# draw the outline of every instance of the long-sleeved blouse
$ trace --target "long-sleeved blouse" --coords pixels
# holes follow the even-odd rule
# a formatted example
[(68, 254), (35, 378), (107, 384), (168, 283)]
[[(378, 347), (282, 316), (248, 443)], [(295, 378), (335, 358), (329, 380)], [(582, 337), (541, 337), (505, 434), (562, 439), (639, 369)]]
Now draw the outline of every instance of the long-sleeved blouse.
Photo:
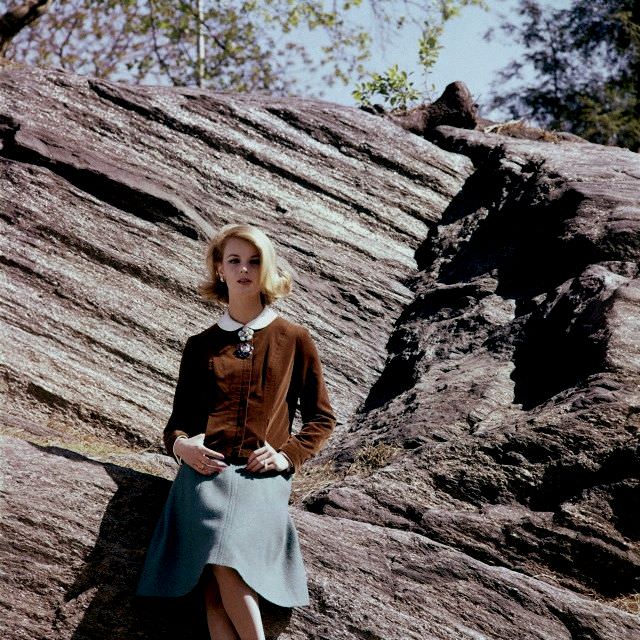
[[(267, 306), (256, 323), (248, 323), (254, 328), (252, 354), (244, 359), (234, 354), (239, 341), (236, 322), (226, 314), (213, 326), (187, 340), (182, 356), (171, 416), (164, 430), (164, 441), (167, 451), (171, 454), (175, 439), (181, 435), (190, 436), (205, 432), (204, 445), (224, 454), (227, 459), (243, 459), (266, 442), (289, 457), (295, 470), (320, 450), (335, 426), (336, 421), (324, 382), (319, 354), (309, 331), (304, 327), (281, 317)], [(298, 403), (303, 427), (294, 435), (292, 428)]]

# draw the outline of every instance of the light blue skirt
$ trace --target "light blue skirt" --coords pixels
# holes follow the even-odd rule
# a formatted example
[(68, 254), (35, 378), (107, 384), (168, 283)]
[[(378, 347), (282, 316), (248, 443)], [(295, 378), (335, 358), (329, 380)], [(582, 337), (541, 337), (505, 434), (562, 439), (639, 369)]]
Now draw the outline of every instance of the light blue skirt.
[(177, 597), (189, 593), (198, 583), (206, 564), (216, 564), (234, 568), (249, 586), (265, 599), (282, 607), (304, 606), (309, 603), (307, 581), (296, 530), (288, 510), (288, 503), (293, 475), (270, 472), (263, 474), (246, 472), (243, 464), (231, 464), (222, 472), (205, 477), (184, 463), (177, 474), (151, 540), (136, 595), (162, 597)]

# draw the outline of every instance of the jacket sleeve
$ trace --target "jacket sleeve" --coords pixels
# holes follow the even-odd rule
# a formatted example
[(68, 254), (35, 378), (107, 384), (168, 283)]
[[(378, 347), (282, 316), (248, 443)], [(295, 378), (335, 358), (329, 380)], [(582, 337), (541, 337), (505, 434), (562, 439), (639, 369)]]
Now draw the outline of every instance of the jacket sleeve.
[(293, 377), (292, 382), (294, 397), (299, 397), (302, 426), (298, 434), (291, 434), (286, 442), (279, 450), (285, 454), (291, 461), (295, 470), (299, 469), (302, 464), (321, 449), (335, 427), (336, 419), (331, 406), (323, 377), (321, 364), (318, 352), (314, 342), (308, 330), (303, 327), (296, 341), (296, 351)]
[(197, 422), (195, 418), (198, 413), (199, 396), (196, 384), (197, 378), (194, 340), (191, 336), (186, 343), (182, 354), (177, 382), (174, 395), (172, 413), (163, 432), (163, 440), (167, 454), (173, 457), (173, 444), (179, 436), (191, 437), (198, 431), (193, 429)]

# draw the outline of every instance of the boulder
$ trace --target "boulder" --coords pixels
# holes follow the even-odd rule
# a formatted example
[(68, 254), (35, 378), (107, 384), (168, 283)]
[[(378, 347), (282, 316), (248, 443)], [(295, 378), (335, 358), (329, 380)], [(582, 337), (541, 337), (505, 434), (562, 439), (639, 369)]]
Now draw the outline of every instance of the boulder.
[(341, 423), (354, 410), (381, 369), (385, 355), (379, 348), (411, 294), (405, 282), (415, 269), (414, 253), (432, 223), (438, 219), (473, 168), (465, 156), (452, 154), (361, 111), (320, 102), (212, 93), (193, 89), (131, 87), (57, 72), (17, 67), (0, 71), (0, 141), (2, 241), (5, 282), (0, 297), (6, 317), (5, 418), (19, 432), (26, 414), (38, 438), (55, 438), (58, 442), (110, 440), (111, 446), (159, 449), (158, 429), (167, 418), (182, 345), (188, 336), (210, 326), (222, 309), (200, 300), (195, 287), (206, 276), (203, 257), (208, 235), (225, 223), (247, 221), (260, 225), (277, 242), (284, 267), (294, 274), (296, 295), (277, 304), (279, 313), (308, 324), (328, 364), (328, 382)]
[(390, 120), (355, 109), (313, 100), (215, 93), (193, 88), (136, 87), (15, 64), (0, 69), (0, 171), (2, 372), (1, 603), (7, 639), (206, 638), (200, 592), (167, 603), (135, 598), (133, 593), (148, 541), (177, 467), (160, 447), (185, 338), (211, 325), (222, 310), (197, 297), (207, 237), (225, 223), (247, 221), (261, 225), (277, 244), (282, 266), (294, 275), (294, 294), (276, 305), (278, 313), (308, 326), (317, 342), (339, 424), (327, 447), (295, 475), (293, 511), (308, 569), (312, 606), (291, 611), (263, 604), (268, 637), (285, 639), (557, 639), (628, 640), (638, 637), (640, 452), (639, 227), (640, 162), (636, 153), (573, 141), (539, 142), (441, 125), (415, 136)]
[(361, 407), (346, 426), (346, 436), (330, 444), (321, 459), (335, 458), (344, 471), (368, 447), (396, 445), (402, 452), (364, 478), (350, 473), (307, 498), (306, 505), (313, 511), (409, 529), (460, 549), (483, 561), (540, 576), (579, 591), (614, 598), (640, 592), (640, 438), (640, 278), (640, 210), (637, 199), (640, 171), (637, 153), (582, 143), (547, 144), (443, 127), (434, 136), (443, 147), (468, 154), (477, 169), (417, 251), (419, 270), (412, 281), (415, 298), (403, 311), (389, 340), (387, 364)]
[[(4, 611), (5, 637), (32, 640), (44, 638), (180, 638), (186, 640), (206, 637), (200, 587), (192, 595), (172, 601), (132, 597), (144, 557), (145, 548), (169, 488), (169, 481), (114, 463), (103, 463), (60, 447), (35, 445), (22, 440), (3, 436), (2, 451), (5, 466), (0, 556), (5, 576), (0, 589), (0, 602)], [(520, 637), (559, 640), (580, 637), (632, 639), (639, 628), (637, 617), (520, 573), (474, 560), (465, 553), (410, 531), (358, 522), (350, 518), (330, 518), (295, 509), (293, 513), (310, 573), (309, 584), (312, 606), (291, 611), (263, 603), (269, 637), (285, 640), (323, 640), (363, 638), (505, 639)]]

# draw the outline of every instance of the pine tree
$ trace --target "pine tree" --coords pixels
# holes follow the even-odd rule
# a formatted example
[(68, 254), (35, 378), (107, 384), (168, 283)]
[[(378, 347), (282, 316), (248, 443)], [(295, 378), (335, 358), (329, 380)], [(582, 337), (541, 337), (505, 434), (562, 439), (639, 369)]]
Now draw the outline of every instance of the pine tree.
[[(635, 151), (640, 150), (640, 3), (635, 0), (575, 0), (567, 10), (544, 9), (536, 0), (521, 0), (517, 10), (522, 22), (505, 21), (500, 28), (525, 48), (525, 53), (521, 60), (512, 61), (500, 74), (494, 89), (491, 107), (504, 109), (514, 118), (527, 118), (542, 127), (574, 133), (596, 143), (626, 147)], [(524, 85), (517, 85), (523, 68), (531, 64), (536, 74), (534, 82)], [(506, 93), (503, 88), (509, 83), (510, 88)]]

